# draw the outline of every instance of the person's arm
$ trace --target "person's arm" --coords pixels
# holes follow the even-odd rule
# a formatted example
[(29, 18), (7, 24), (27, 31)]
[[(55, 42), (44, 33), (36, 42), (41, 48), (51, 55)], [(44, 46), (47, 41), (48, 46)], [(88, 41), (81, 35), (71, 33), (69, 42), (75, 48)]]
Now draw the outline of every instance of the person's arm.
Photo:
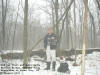
[(53, 39), (56, 46), (58, 42), (58, 40), (57, 35), (56, 34), (52, 34), (52, 41)]

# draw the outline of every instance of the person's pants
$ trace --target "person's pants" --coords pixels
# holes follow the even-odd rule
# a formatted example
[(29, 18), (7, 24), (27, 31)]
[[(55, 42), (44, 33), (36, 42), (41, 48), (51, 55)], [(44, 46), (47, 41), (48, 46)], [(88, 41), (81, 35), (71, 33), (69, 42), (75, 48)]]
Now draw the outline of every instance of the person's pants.
[(46, 54), (47, 58), (47, 62), (51, 62), (56, 61), (56, 50), (50, 50), (50, 46), (47, 46)]

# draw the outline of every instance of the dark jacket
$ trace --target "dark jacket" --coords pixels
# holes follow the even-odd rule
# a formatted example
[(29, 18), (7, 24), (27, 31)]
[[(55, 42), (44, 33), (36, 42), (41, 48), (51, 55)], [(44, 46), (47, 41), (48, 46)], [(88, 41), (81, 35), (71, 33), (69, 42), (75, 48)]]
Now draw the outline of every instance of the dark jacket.
[[(50, 46), (51, 51), (52, 49), (56, 49), (57, 45), (57, 40), (58, 42), (56, 34), (52, 33), (53, 34), (47, 34), (44, 39), (44, 47), (46, 50), (47, 46)], [(54, 39), (52, 39), (53, 36)]]

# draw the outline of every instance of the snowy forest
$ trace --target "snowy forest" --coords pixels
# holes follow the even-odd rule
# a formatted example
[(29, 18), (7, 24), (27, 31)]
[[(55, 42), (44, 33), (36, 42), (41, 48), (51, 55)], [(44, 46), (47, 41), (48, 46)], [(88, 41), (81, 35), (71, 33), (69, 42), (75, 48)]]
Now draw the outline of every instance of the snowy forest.
[[(59, 42), (58, 40), (56, 51), (58, 60), (63, 56), (66, 60), (69, 65), (70, 71), (71, 71), (70, 75), (98, 75), (100, 74), (99, 70), (100, 68), (100, 59), (99, 61), (100, 55), (100, 0), (0, 0), (0, 63), (23, 63), (25, 64), (34, 62), (40, 64), (40, 68), (42, 68), (47, 65), (45, 65), (46, 59), (46, 55), (44, 49), (44, 38), (48, 32), (48, 28), (51, 27), (53, 28), (53, 32), (57, 35)], [(48, 73), (46, 72), (48, 72), (52, 75), (67, 75), (65, 74), (61, 74), (56, 72), (39, 70), (41, 71), (37, 72), (39, 71), (34, 72), (28, 72), (24, 74), (22, 73), (17, 75), (26, 75), (30, 73), (30, 75), (36, 74), (34, 75), (41, 75), (42, 71), (44, 73), (43, 75), (47, 75)], [(90, 66), (92, 66), (94, 70), (88, 71), (92, 73), (86, 73), (85, 70), (90, 68), (91, 70)], [(6, 75), (1, 73), (3, 72), (1, 71), (0, 71), (0, 75)], [(86, 69), (85, 66), (85, 65), (89, 65)], [(92, 63), (96, 65), (94, 66), (95, 65), (90, 65)], [(95, 68), (97, 69), (95, 71), (94, 67)], [(85, 64), (85, 60), (87, 63)], [(99, 65), (98, 67), (95, 66)], [(5, 74), (8, 75), (10, 74)], [(14, 75), (16, 74), (11, 74)]]

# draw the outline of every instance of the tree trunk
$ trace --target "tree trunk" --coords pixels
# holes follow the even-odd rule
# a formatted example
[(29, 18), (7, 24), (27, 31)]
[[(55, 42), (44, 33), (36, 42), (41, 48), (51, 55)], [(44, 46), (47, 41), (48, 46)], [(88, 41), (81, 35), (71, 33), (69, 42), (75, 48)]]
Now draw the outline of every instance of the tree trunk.
[(77, 29), (76, 24), (76, 15), (75, 11), (77, 11), (75, 9), (76, 5), (74, 0), (74, 22), (75, 34), (75, 39), (74, 43), (75, 55), (75, 65), (76, 63), (77, 55), (76, 51), (77, 43), (77, 32), (76, 29), (77, 31), (76, 27)]
[(5, 14), (4, 9), (4, 1), (2, 0), (2, 36), (3, 42), (2, 41), (3, 45), (2, 43), (3, 46), (2, 48), (4, 51), (5, 47), (5, 18), (4, 14), (5, 16), (4, 12)]
[(83, 25), (84, 25), (83, 38), (83, 42), (82, 55), (82, 62), (81, 71), (81, 75), (84, 75), (85, 67), (85, 56), (86, 44), (86, 32), (87, 20), (88, 7), (88, 0), (85, 0), (85, 7), (84, 20)]
[(28, 62), (28, 57), (29, 57), (28, 53), (27, 49), (28, 51), (27, 46), (27, 30), (28, 18), (28, 0), (25, 0), (25, 4), (24, 13), (24, 27), (23, 40), (23, 45), (24, 53), (23, 58), (24, 56), (24, 62), (23, 63), (25, 64), (24, 67), (27, 67), (25, 66)]

